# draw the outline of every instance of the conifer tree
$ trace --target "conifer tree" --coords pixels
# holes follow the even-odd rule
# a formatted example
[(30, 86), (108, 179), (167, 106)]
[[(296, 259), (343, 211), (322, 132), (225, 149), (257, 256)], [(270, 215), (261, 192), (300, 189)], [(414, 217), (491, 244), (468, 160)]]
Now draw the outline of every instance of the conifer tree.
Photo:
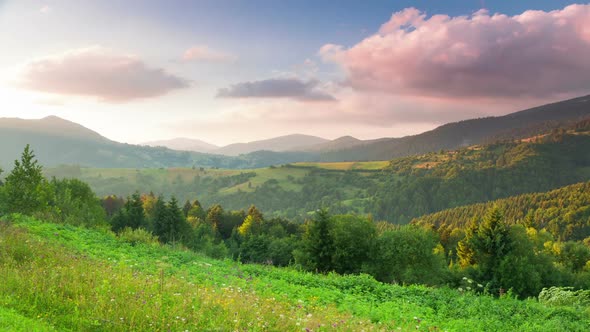
[(48, 187), (47, 182), (42, 173), (42, 168), (38, 163), (33, 152), (27, 143), (20, 160), (15, 160), (13, 169), (6, 179), (5, 189), (6, 195), (6, 203), (8, 212), (16, 212), (26, 214), (31, 214), (34, 212), (41, 211), (48, 203)]
[(333, 254), (333, 240), (331, 234), (332, 223), (328, 211), (325, 209), (321, 209), (316, 212), (315, 219), (310, 222), (304, 235), (302, 251), (306, 262), (303, 264), (308, 265), (308, 268), (322, 272), (327, 272), (333, 270), (332, 258)]

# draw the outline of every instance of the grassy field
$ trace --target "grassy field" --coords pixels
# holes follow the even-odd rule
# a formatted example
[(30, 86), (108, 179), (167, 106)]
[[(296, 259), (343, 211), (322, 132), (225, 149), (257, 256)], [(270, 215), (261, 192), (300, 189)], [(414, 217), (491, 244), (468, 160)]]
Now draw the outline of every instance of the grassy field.
[(449, 288), (434, 289), (421, 286), (399, 286), (379, 283), (367, 276), (316, 275), (291, 269), (256, 265), (244, 265), (230, 261), (217, 261), (189, 251), (161, 246), (151, 241), (133, 243), (120, 239), (108, 232), (40, 222), (29, 218), (13, 216), (0, 223), (0, 330), (17, 331), (202, 331), (411, 331), (587, 331), (590, 327), (590, 313), (588, 308), (567, 306), (548, 307), (534, 300), (517, 300), (508, 296), (498, 299)]
[(295, 166), (308, 167), (313, 167), (321, 169), (336, 170), (348, 171), (349, 170), (367, 170), (371, 171), (383, 169), (389, 165), (389, 161), (369, 161), (365, 162), (324, 162), (326, 163), (318, 162), (303, 162), (291, 164)]

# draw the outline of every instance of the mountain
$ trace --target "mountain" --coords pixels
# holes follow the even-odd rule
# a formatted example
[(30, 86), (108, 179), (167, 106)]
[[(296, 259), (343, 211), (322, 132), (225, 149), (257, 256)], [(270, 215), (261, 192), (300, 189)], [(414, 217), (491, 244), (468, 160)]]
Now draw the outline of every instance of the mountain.
[(119, 168), (145, 168), (178, 167), (239, 168), (254, 168), (294, 162), (302, 160), (317, 160), (317, 155), (300, 152), (273, 152), (250, 154), (237, 157), (232, 157), (194, 152), (173, 150), (163, 147), (154, 147), (134, 145), (115, 142), (108, 139), (91, 130), (80, 125), (57, 117), (52, 116), (37, 120), (28, 120), (13, 118), (0, 118), (0, 166), (6, 170), (11, 168), (15, 159), (19, 158), (26, 144), (30, 144), (41, 164), (45, 166), (55, 166), (64, 164), (77, 165), (88, 167)]
[(333, 140), (305, 147), (298, 149), (305, 151), (315, 152), (343, 150), (344, 149), (358, 146), (366, 144), (371, 141), (366, 141), (360, 140), (351, 136), (344, 136)]
[(236, 143), (225, 146), (214, 151), (216, 153), (224, 155), (235, 156), (243, 154), (246, 154), (257, 151), (272, 151), (276, 152), (287, 151), (301, 151), (308, 147), (323, 143), (328, 142), (326, 139), (314, 136), (298, 134), (292, 134), (263, 140), (248, 142), (250, 143)]
[(200, 140), (187, 138), (174, 138), (174, 139), (154, 141), (147, 142), (140, 144), (155, 147), (166, 147), (170, 149), (184, 151), (188, 151), (208, 153), (220, 148), (217, 146)]
[(66, 137), (76, 139), (100, 142), (107, 142), (109, 140), (94, 131), (73, 122), (54, 116), (49, 116), (44, 118), (29, 120), (17, 118), (0, 118), (0, 130), (3, 132), (19, 132), (24, 134), (39, 135), (46, 135), (58, 137)]
[(549, 128), (555, 128), (590, 116), (590, 95), (545, 105), (502, 116), (467, 120), (443, 125), (435, 129), (421, 134), (399, 138), (380, 139), (337, 150), (326, 149), (322, 150), (321, 161), (335, 161), (354, 160), (358, 161), (373, 160), (387, 160), (400, 157), (438, 151), (442, 149), (448, 150), (470, 145), (484, 143), (499, 139), (510, 139), (531, 136), (536, 132), (544, 131)]

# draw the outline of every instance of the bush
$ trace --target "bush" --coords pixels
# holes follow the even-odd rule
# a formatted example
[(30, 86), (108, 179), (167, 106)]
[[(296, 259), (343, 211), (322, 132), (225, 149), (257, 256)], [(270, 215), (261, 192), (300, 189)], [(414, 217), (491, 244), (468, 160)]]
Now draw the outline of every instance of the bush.
[(546, 305), (555, 306), (586, 306), (590, 305), (590, 290), (580, 290), (574, 291), (572, 287), (552, 287), (548, 288), (543, 288), (538, 297), (539, 302)]
[(159, 244), (158, 238), (151, 233), (142, 228), (132, 229), (126, 226), (118, 235), (119, 239), (125, 242), (129, 243), (133, 246), (140, 244), (145, 244), (149, 246), (158, 246)]

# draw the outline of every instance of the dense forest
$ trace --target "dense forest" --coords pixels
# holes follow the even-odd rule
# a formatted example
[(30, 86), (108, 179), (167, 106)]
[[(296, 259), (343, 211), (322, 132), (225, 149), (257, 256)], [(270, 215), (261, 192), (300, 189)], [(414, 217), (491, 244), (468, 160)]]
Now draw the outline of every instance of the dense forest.
[[(520, 297), (535, 296), (545, 287), (555, 286), (590, 287), (590, 250), (587, 238), (579, 239), (568, 233), (570, 225), (554, 230), (537, 215), (528, 213), (525, 222), (519, 222), (518, 214), (497, 204), (478, 211), (474, 219), (465, 225), (457, 224), (450, 234), (437, 232), (433, 225), (410, 225), (402, 226), (376, 221), (370, 216), (334, 213), (324, 209), (317, 210), (304, 223), (277, 217), (266, 217), (254, 204), (246, 210), (229, 210), (218, 204), (207, 206), (196, 200), (182, 204), (173, 196), (169, 198), (136, 192), (127, 198), (112, 196), (99, 199), (85, 182), (69, 179), (46, 179), (31, 150), (27, 147), (0, 188), (0, 215), (17, 213), (36, 216), (48, 221), (92, 227), (107, 227), (133, 245), (158, 241), (164, 244), (178, 245), (218, 258), (228, 257), (246, 263), (261, 263), (279, 266), (292, 266), (305, 270), (323, 273), (355, 274), (366, 273), (380, 281), (391, 283), (459, 286), (463, 284), (474, 292), (501, 295), (509, 290)], [(579, 194), (588, 184), (581, 184), (545, 194), (549, 204), (563, 196), (579, 202), (571, 207), (583, 206), (586, 196)], [(576, 225), (586, 223), (578, 218), (586, 215), (584, 209), (577, 217), (563, 217)], [(570, 215), (564, 208), (561, 214)], [(518, 202), (519, 197), (508, 200)]]

